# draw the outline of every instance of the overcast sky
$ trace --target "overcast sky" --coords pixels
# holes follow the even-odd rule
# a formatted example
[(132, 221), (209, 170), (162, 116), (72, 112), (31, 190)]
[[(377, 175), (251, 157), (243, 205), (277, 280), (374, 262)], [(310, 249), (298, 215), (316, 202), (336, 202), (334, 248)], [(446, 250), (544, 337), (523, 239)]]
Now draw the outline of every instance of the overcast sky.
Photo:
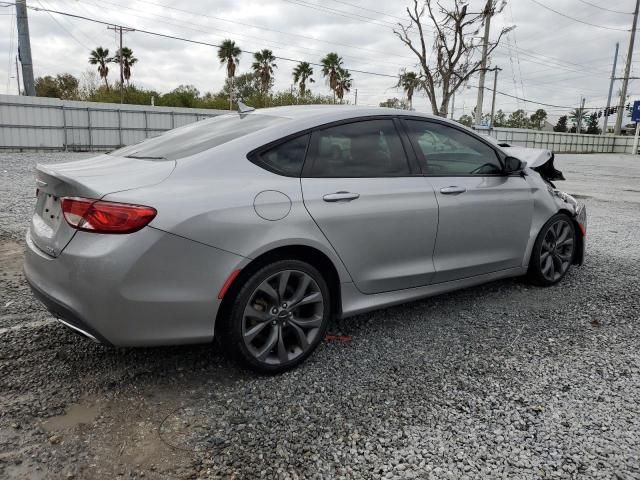
[[(195, 0), (174, 3), (167, 0), (26, 0), (29, 6), (53, 9), (133, 27), (213, 43), (232, 37), (243, 50), (252, 51), (268, 47), (278, 56), (317, 63), (326, 52), (335, 51), (342, 55), (346, 68), (395, 75), (403, 68), (415, 69), (416, 60), (392, 32), (393, 24), (407, 17), (404, 8), (408, 1), (344, 0)], [(620, 42), (618, 76), (622, 76), (628, 45), (632, 14), (607, 11), (632, 12), (634, 0), (588, 0), (593, 6), (582, 0), (516, 0), (509, 0), (509, 6), (492, 22), (492, 39), (505, 24), (517, 27), (492, 55), (490, 64), (501, 67), (498, 90), (513, 95), (562, 107), (576, 107), (584, 95), (587, 107), (605, 107), (615, 45)], [(166, 92), (182, 84), (193, 84), (202, 92), (220, 90), (226, 71), (219, 65), (214, 48), (134, 32), (125, 34), (125, 43), (140, 61), (133, 67), (132, 80), (138, 85)], [(116, 37), (103, 25), (39, 11), (28, 10), (35, 77), (66, 72), (79, 76), (90, 68), (87, 62), (90, 50), (99, 45), (116, 51)], [(15, 94), (17, 90), (14, 59), (17, 49), (14, 7), (0, 8), (0, 92)], [(403, 95), (393, 87), (394, 79), (353, 72), (354, 84), (349, 98), (353, 103), (356, 87), (358, 91), (358, 104), (376, 105), (387, 98)], [(470, 87), (457, 94), (454, 117), (471, 112), (478, 90)], [(293, 62), (278, 60), (275, 88), (290, 88)], [(541, 106), (498, 95), (497, 107), (509, 112), (522, 107), (530, 113)], [(329, 90), (316, 66), (312, 91), (328, 94)], [(631, 81), (630, 100), (640, 99), (640, 82)], [(240, 62), (240, 72), (249, 71), (251, 54), (243, 53)], [(420, 94), (413, 102), (417, 110), (430, 111), (428, 104)], [(543, 107), (554, 119), (566, 112), (567, 108)], [(471, 0), (470, 10), (478, 11), (485, 0)], [(486, 92), (484, 111), (490, 111), (491, 94)], [(592, 25), (577, 22), (559, 14), (565, 14)], [(473, 77), (469, 84), (477, 87), (478, 79)], [(639, 52), (634, 59), (634, 67), (640, 62)], [(544, 8), (537, 3), (553, 8), (558, 14)], [(114, 65), (111, 76), (115, 80), (117, 69)], [(617, 81), (614, 96), (621, 87)]]

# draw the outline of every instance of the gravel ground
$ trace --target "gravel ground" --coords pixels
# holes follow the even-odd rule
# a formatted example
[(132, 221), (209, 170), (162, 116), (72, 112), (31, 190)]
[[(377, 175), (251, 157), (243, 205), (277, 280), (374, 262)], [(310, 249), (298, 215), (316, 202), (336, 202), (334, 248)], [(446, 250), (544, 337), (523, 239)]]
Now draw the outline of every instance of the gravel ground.
[(586, 265), (572, 270), (562, 284), (548, 289), (534, 288), (519, 280), (502, 281), (356, 317), (345, 324), (352, 342), (325, 342), (302, 368), (276, 377), (255, 376), (231, 366), (213, 346), (142, 349), (108, 349), (66, 332), (31, 298), (21, 274), (22, 239), (33, 203), (33, 166), (36, 161), (53, 161), (85, 155), (39, 154), (0, 154), (0, 427), (0, 477), (9, 479), (196, 478), (421, 478), (595, 478), (640, 479), (640, 325), (640, 161), (632, 157), (608, 155), (558, 156), (558, 166), (570, 178), (561, 187), (580, 196), (588, 205), (590, 225)]

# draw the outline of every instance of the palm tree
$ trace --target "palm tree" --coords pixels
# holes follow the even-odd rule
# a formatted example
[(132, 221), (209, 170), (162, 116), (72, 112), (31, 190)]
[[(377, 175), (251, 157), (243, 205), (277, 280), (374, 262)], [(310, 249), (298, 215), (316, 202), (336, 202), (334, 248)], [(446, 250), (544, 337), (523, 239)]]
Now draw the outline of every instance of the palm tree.
[(122, 54), (119, 50), (113, 59), (114, 63), (120, 64), (122, 57), (123, 74), (124, 78), (127, 82), (127, 86), (129, 86), (129, 82), (131, 75), (131, 67), (139, 60), (134, 57), (131, 49), (127, 47), (122, 47)]
[(100, 76), (104, 80), (107, 91), (109, 91), (109, 86), (107, 78), (109, 70), (107, 64), (113, 61), (109, 56), (109, 50), (100, 46), (90, 52), (89, 63), (92, 65), (98, 65), (98, 72)]
[(300, 92), (300, 96), (304, 97), (306, 93), (306, 82), (314, 83), (316, 81), (310, 76), (313, 75), (313, 69), (308, 62), (301, 62), (293, 69), (293, 74), (294, 84), (299, 84)]
[(578, 129), (578, 124), (580, 124), (580, 130), (582, 130), (582, 127), (586, 125), (586, 122), (588, 118), (588, 113), (583, 109), (579, 108), (572, 110), (569, 114), (569, 118), (576, 127), (576, 133), (582, 133)]
[(352, 80), (351, 75), (349, 71), (340, 67), (337, 71), (337, 80), (335, 92), (341, 104), (343, 101), (344, 94), (350, 92), (352, 84)]
[(398, 87), (402, 87), (406, 94), (409, 106), (409, 109), (412, 109), (412, 98), (415, 91), (417, 89), (420, 87), (420, 79), (418, 75), (414, 72), (408, 71), (410, 72), (405, 71), (400, 74), (398, 82), (396, 86)]
[(239, 58), (242, 52), (240, 48), (235, 43), (235, 42), (229, 39), (225, 39), (220, 46), (218, 50), (218, 57), (222, 65), (226, 64), (227, 72), (227, 76), (230, 81), (229, 104), (230, 111), (232, 109), (233, 91), (233, 79), (235, 75), (237, 65), (239, 65)]
[(277, 66), (275, 62), (275, 58), (271, 50), (267, 49), (263, 49), (262, 51), (254, 53), (254, 61), (252, 65), (252, 68), (255, 74), (259, 79), (261, 88), (261, 92), (264, 97), (267, 94), (270, 88), (273, 76), (274, 70)]
[(336, 90), (338, 83), (338, 70), (341, 69), (343, 61), (341, 57), (335, 52), (331, 52), (326, 55), (321, 61), (322, 67), (322, 71), (323, 75), (327, 78), (328, 83), (334, 95), (334, 104), (335, 102)]

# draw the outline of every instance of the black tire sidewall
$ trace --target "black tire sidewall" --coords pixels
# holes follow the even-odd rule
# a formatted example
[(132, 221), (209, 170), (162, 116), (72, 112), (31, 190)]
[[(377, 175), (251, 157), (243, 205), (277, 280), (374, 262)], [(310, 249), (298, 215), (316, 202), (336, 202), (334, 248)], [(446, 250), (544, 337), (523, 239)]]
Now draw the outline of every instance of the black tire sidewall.
[[(529, 264), (528, 275), (529, 279), (536, 285), (545, 286), (553, 285), (561, 281), (569, 271), (576, 254), (576, 228), (571, 218), (567, 214), (559, 213), (549, 219), (540, 230), (532, 251)], [(542, 244), (549, 228), (559, 220), (564, 220), (570, 225), (574, 242), (572, 257), (572, 261), (567, 269), (558, 279), (550, 280), (544, 277), (540, 262)]]
[[(323, 276), (314, 266), (299, 260), (279, 260), (262, 267), (250, 276), (238, 291), (230, 309), (224, 334), (223, 342), (226, 350), (241, 364), (257, 372), (264, 373), (280, 373), (291, 369), (303, 362), (313, 353), (324, 337), (331, 317), (331, 301), (329, 288)], [(260, 362), (252, 355), (245, 345), (242, 333), (242, 323), (245, 308), (255, 290), (264, 280), (283, 270), (298, 270), (311, 276), (318, 285), (324, 299), (323, 320), (316, 338), (308, 350), (295, 359), (281, 365), (271, 365)]]

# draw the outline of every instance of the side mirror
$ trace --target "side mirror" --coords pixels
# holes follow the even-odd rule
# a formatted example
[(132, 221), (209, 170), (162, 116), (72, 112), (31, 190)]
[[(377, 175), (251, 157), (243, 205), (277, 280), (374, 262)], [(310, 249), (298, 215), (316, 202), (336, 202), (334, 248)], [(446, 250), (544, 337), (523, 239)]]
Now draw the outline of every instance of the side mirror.
[(526, 164), (520, 160), (514, 157), (506, 157), (504, 161), (505, 163), (505, 173), (510, 174), (518, 173), (522, 172), (525, 168)]

